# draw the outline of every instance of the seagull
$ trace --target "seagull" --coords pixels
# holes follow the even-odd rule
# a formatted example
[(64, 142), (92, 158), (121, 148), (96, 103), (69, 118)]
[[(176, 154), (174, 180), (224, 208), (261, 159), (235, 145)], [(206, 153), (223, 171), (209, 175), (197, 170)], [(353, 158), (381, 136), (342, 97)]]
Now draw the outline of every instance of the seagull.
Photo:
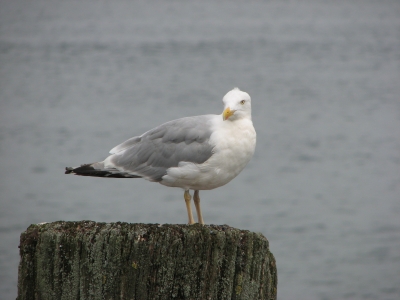
[(198, 116), (186, 117), (170, 121), (152, 129), (139, 136), (133, 137), (111, 149), (110, 154), (104, 161), (87, 164), (76, 167), (67, 167), (65, 174), (111, 178), (143, 178), (170, 187), (178, 187), (183, 188), (189, 224), (195, 224), (192, 212), (190, 190), (194, 190), (193, 198), (199, 223), (204, 225), (200, 204), (199, 191), (215, 189), (228, 183), (240, 173), (248, 163), (254, 154), (256, 143), (256, 135), (251, 116), (251, 99), (248, 93), (242, 91), (238, 88), (234, 88), (223, 97), (224, 109), (221, 115), (210, 114)]

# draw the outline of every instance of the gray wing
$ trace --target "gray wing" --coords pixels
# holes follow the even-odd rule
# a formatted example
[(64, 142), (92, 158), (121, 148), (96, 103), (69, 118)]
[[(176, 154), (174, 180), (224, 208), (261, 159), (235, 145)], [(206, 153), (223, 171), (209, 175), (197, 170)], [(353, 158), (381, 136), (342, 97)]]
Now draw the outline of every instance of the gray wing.
[(134, 137), (115, 147), (109, 152), (114, 153), (110, 158), (111, 163), (121, 172), (144, 177), (152, 181), (161, 181), (163, 176), (167, 173), (167, 169), (173, 167), (177, 167), (179, 163), (183, 161), (201, 164), (211, 157), (214, 146), (209, 143), (211, 133), (210, 122), (214, 115), (205, 115), (203, 116), (189, 117), (171, 121), (157, 127), (145, 133), (141, 136)]

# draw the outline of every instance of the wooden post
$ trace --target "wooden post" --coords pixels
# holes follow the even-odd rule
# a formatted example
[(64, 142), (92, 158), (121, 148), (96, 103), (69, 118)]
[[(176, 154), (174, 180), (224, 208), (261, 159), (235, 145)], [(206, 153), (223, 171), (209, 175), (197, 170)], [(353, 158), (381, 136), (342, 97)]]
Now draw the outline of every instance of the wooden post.
[(91, 221), (69, 222), (57, 222), (32, 225), (21, 234), (19, 275), (18, 282), (18, 300), (39, 299), (135, 299), (139, 300), (152, 299), (252, 299), (276, 299), (277, 291), (277, 274), (274, 256), (269, 250), (268, 240), (261, 234), (233, 228), (226, 225), (174, 225), (111, 223), (98, 223)]

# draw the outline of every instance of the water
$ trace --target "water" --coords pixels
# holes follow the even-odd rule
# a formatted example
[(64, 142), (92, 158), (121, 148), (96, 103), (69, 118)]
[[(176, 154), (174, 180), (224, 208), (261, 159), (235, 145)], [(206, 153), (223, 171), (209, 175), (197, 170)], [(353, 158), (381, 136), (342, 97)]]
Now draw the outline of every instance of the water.
[(400, 299), (400, 30), (400, 2), (396, 1), (257, 1), (251, 2), (109, 1), (1, 1), (0, 8), (0, 290), (0, 299), (16, 298), (19, 234), (32, 223), (66, 220), (92, 220), (105, 222), (186, 223), (186, 214), (182, 190), (169, 188), (142, 180), (108, 180), (63, 175), (64, 168), (105, 158), (109, 149), (128, 138), (169, 120), (185, 116), (222, 112), (222, 95), (235, 86), (249, 92), (253, 100), (253, 118), (258, 136), (255, 156), (245, 170), (227, 186), (211, 191), (201, 192), (205, 223), (222, 224), (263, 233), (268, 238), (278, 266), (278, 299)]

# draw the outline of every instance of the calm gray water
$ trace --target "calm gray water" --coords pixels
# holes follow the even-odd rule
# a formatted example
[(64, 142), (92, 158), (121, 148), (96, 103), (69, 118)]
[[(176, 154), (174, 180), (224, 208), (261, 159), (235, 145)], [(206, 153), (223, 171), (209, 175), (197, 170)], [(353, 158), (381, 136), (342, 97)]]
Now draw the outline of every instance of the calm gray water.
[(234, 2), (132, 1), (18, 1), (0, 1), (0, 299), (16, 298), (19, 235), (32, 223), (66, 220), (92, 220), (106, 222), (185, 223), (186, 213), (182, 191), (141, 180), (110, 180), (63, 175), (63, 168), (104, 159), (111, 148), (128, 138), (169, 120), (185, 116), (222, 112), (222, 95), (235, 86), (249, 92), (253, 101), (253, 117), (258, 136), (256, 153), (249, 165), (237, 178), (224, 187), (201, 193), (205, 223), (222, 224), (263, 233), (269, 239), (272, 252), (278, 261), (278, 299), (400, 299), (400, 1), (273, 1)]

